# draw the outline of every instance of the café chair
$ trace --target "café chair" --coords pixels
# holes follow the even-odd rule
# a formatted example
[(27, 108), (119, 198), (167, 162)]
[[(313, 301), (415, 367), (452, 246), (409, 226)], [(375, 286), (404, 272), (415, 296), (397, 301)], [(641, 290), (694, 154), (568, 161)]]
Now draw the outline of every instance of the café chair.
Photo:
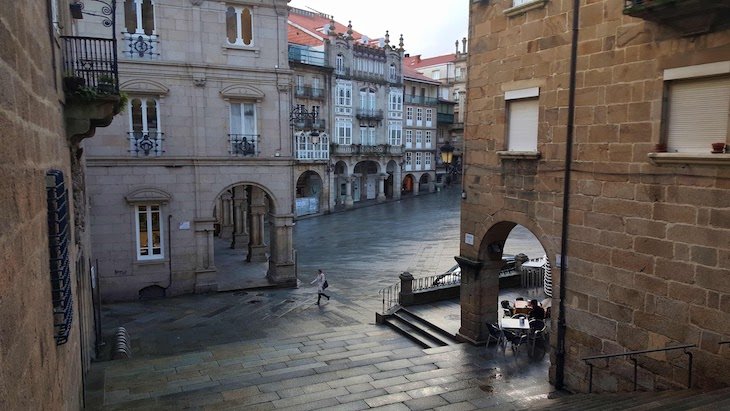
[(530, 348), (530, 356), (534, 356), (535, 347), (538, 342), (544, 344), (546, 340), (547, 328), (545, 322), (542, 320), (537, 319), (533, 319), (529, 321), (530, 329), (527, 338)]
[(511, 348), (514, 354), (517, 355), (519, 351), (519, 347), (525, 342), (526, 336), (523, 334), (516, 333), (510, 330), (502, 330), (505, 340), (511, 344)]
[(502, 331), (497, 324), (486, 323), (489, 333), (487, 339), (486, 346), (488, 347), (490, 343), (494, 340), (498, 346), (503, 345), (504, 337)]

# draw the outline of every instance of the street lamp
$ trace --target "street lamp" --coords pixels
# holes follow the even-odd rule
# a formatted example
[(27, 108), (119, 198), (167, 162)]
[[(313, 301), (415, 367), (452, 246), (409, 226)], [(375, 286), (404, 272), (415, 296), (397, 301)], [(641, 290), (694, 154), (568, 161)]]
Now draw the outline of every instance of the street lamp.
[(440, 147), (440, 157), (442, 162), (445, 166), (446, 170), (445, 184), (449, 185), (451, 178), (451, 165), (453, 158), (453, 153), (456, 148), (447, 141), (444, 145)]

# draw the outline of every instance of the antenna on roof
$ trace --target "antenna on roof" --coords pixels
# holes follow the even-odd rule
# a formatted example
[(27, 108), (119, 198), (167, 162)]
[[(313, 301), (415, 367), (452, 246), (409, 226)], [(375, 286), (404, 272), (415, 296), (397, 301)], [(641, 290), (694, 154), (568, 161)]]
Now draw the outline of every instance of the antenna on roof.
[(319, 11), (315, 9), (308, 6), (304, 6), (308, 9), (322, 17), (326, 18), (330, 18), (331, 16), (325, 13)]

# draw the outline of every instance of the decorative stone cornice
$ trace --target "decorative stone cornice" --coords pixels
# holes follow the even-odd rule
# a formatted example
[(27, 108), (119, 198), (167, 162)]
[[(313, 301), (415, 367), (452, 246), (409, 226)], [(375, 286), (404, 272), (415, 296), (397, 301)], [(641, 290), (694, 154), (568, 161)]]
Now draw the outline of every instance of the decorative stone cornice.
[(120, 85), (120, 89), (129, 94), (139, 94), (163, 96), (169, 94), (169, 88), (157, 81), (146, 79), (133, 79), (125, 82)]
[(170, 194), (160, 189), (151, 187), (145, 187), (143, 188), (139, 188), (131, 192), (125, 196), (125, 200), (130, 204), (151, 202), (160, 203), (167, 203), (173, 198)]
[(219, 93), (225, 98), (231, 98), (254, 99), (260, 101), (264, 99), (265, 94), (260, 90), (251, 86), (243, 84), (235, 84), (224, 88)]

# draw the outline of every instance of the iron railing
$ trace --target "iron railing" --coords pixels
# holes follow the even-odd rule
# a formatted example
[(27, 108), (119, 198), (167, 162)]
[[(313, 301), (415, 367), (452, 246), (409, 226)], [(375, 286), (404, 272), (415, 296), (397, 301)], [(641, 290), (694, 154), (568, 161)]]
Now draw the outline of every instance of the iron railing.
[(119, 94), (119, 88), (118, 67), (115, 52), (115, 40), (109, 39), (86, 37), (62, 36), (64, 73), (64, 86), (67, 93), (73, 93), (86, 89), (102, 94)]
[(258, 141), (260, 136), (255, 134), (228, 134), (230, 145), (230, 154), (237, 156), (257, 156), (258, 153), (257, 148)]
[(446, 287), (456, 286), (461, 284), (460, 279), (460, 275), (453, 275), (448, 273), (446, 274), (441, 274), (418, 278), (414, 278), (412, 282), (412, 292), (425, 291), (431, 289)]
[(320, 88), (317, 88), (309, 86), (295, 86), (295, 97), (301, 97), (317, 99), (324, 99), (325, 95), (324, 94), (324, 89)]
[(149, 60), (158, 59), (160, 55), (158, 50), (159, 40), (159, 35), (152, 35), (129, 33), (123, 33), (123, 40), (127, 47), (121, 52), (127, 57), (133, 59), (145, 59)]
[(356, 114), (356, 118), (358, 119), (383, 120), (383, 109), (358, 109)]
[(404, 97), (405, 104), (428, 105), (438, 105), (438, 98), (433, 97), (429, 97), (417, 95), (405, 94)]
[(593, 356), (581, 358), (589, 367), (589, 383), (588, 392), (592, 393), (593, 371), (594, 364), (590, 362), (591, 360), (606, 359), (607, 361), (612, 358), (623, 357), (628, 357), (632, 361), (634, 370), (633, 375), (633, 383), (634, 391), (638, 390), (638, 380), (637, 376), (638, 372), (638, 365), (636, 357), (638, 355), (656, 352), (664, 352), (674, 350), (684, 350), (684, 354), (686, 354), (688, 358), (688, 377), (687, 388), (691, 388), (692, 384), (692, 377), (693, 355), (688, 349), (697, 347), (696, 343), (695, 344), (684, 345), (647, 350), (631, 351), (621, 353)]
[(69, 222), (69, 201), (63, 173), (59, 170), (51, 170), (46, 173), (46, 189), (48, 213), (47, 217), (48, 229), (48, 240), (49, 259), (54, 337), (57, 346), (66, 343), (70, 334), (73, 315), (73, 304), (69, 255), (70, 232), (71, 228)]
[(137, 156), (141, 155), (146, 156), (159, 156), (164, 152), (162, 149), (162, 142), (164, 133), (160, 132), (144, 132), (135, 131), (131, 132), (128, 132), (130, 143), (130, 152)]
[(382, 309), (381, 313), (385, 314), (389, 311), (396, 306), (400, 304), (400, 283), (397, 283), (382, 289), (378, 292), (382, 299)]

